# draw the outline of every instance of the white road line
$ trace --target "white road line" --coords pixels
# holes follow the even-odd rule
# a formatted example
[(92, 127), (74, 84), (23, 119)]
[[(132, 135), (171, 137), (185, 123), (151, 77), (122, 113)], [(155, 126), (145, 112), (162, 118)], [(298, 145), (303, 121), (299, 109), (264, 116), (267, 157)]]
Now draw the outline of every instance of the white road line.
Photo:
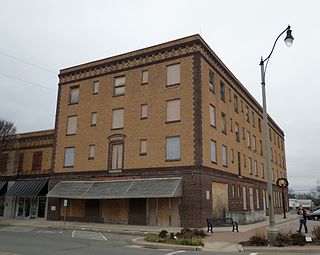
[(73, 230), (72, 233), (72, 238), (74, 238), (75, 230)]
[(172, 255), (180, 253), (183, 253), (187, 251), (176, 251), (174, 252), (168, 253), (165, 255)]
[(258, 253), (250, 253), (250, 255), (258, 255)]
[(107, 239), (100, 231), (99, 233), (104, 240), (107, 241)]

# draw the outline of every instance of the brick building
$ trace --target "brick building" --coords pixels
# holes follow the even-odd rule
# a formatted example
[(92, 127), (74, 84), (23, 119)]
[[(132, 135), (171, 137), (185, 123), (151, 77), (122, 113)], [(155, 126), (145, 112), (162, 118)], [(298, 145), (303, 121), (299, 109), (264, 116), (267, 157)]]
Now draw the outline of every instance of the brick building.
[(48, 182), (51, 171), (52, 152), (53, 142), (53, 130), (46, 130), (28, 133), (17, 134), (14, 139), (10, 142), (8, 147), (0, 156), (0, 217), (27, 218), (46, 217), (46, 195), (48, 191)]
[[(61, 70), (59, 76), (59, 86), (52, 163), (53, 172), (50, 179), (47, 219), (62, 219), (64, 215), (63, 201), (67, 198), (66, 216), (68, 220), (78, 220), (115, 223), (194, 227), (204, 226), (206, 217), (222, 218), (228, 214), (242, 223), (262, 220), (266, 214), (267, 203), (265, 163), (262, 128), (262, 109), (260, 105), (216, 55), (198, 34), (188, 37), (139, 50)], [(286, 176), (284, 133), (269, 116), (269, 131), (274, 185), (278, 178)], [(280, 190), (274, 186), (274, 198), (276, 210), (281, 210)]]

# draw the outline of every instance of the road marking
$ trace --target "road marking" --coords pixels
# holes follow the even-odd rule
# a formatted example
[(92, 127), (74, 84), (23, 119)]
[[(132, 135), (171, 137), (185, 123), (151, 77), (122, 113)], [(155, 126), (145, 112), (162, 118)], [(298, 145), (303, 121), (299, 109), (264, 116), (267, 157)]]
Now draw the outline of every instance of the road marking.
[(104, 240), (107, 241), (107, 239), (100, 231), (99, 233)]
[(32, 227), (25, 227), (11, 226), (13, 227), (8, 227), (0, 229), (0, 231), (16, 232), (28, 232), (36, 228)]
[(165, 254), (168, 255), (172, 255), (180, 253), (183, 253), (187, 251), (175, 251), (173, 252)]
[(250, 253), (250, 255), (258, 255), (258, 253)]
[(64, 231), (52, 230), (40, 230), (36, 232), (39, 234), (62, 234), (63, 232)]

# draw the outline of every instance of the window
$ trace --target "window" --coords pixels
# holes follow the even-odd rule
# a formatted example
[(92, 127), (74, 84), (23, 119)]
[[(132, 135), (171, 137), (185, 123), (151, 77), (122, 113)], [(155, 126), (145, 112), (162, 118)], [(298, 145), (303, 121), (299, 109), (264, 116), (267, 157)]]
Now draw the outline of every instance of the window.
[(174, 137), (167, 137), (166, 140), (166, 160), (170, 161), (173, 160), (180, 160), (180, 137), (178, 136)]
[(171, 65), (167, 66), (167, 86), (177, 85), (180, 84), (180, 64), (173, 64), (175, 65)]
[(247, 210), (247, 191), (245, 186), (243, 186), (243, 210)]
[(95, 145), (89, 145), (89, 148), (88, 159), (94, 159), (95, 155)]
[(148, 70), (145, 70), (141, 72), (141, 84), (144, 85), (148, 83)]
[(241, 176), (241, 156), (240, 152), (237, 152), (238, 166), (238, 175)]
[(259, 195), (259, 191), (260, 190), (256, 189), (256, 204), (257, 202), (256, 206), (258, 210), (260, 207)]
[(233, 132), (233, 121), (231, 117), (230, 120), (230, 131)]
[(277, 137), (277, 145), (280, 150), (280, 144), (279, 137)]
[(212, 105), (210, 105), (210, 125), (214, 127), (216, 126), (216, 110), (214, 106)]
[(261, 163), (261, 174), (262, 178), (265, 178), (264, 165), (265, 164)]
[(78, 104), (79, 100), (79, 86), (74, 86), (76, 87), (70, 87), (69, 96), (69, 104)]
[(114, 80), (114, 96), (120, 96), (125, 94), (125, 89), (126, 77), (124, 76), (120, 76), (122, 77), (115, 77)]
[(250, 133), (251, 132), (247, 131), (247, 147), (250, 148), (251, 148), (251, 138)]
[(227, 166), (227, 146), (226, 145), (222, 145), (222, 164), (223, 166)]
[(273, 135), (274, 145), (276, 145), (276, 137), (274, 132)]
[(214, 74), (213, 72), (209, 70), (209, 89), (213, 92), (215, 92), (215, 87), (214, 78)]
[(240, 103), (241, 107), (241, 112), (245, 111), (243, 109), (243, 101), (241, 99)]
[[(23, 171), (23, 166), (24, 158), (24, 154), (22, 153), (20, 153), (19, 156), (18, 171), (20, 171), (18, 172)], [(0, 170), (1, 172), (1, 168), (0, 166)]]
[(73, 147), (67, 147), (69, 148), (65, 148), (64, 166), (65, 167), (73, 167), (74, 165), (74, 160), (75, 148)]
[(232, 97), (231, 99), (232, 92), (231, 94), (231, 89), (229, 87), (228, 91), (229, 95), (229, 101), (232, 102)]
[(253, 158), (249, 157), (249, 174), (252, 175), (253, 174), (253, 170), (252, 159)]
[(256, 138), (253, 134), (252, 144), (253, 150), (256, 151)]
[(252, 126), (255, 127), (255, 114), (253, 110), (252, 113)]
[(244, 167), (245, 169), (246, 167), (246, 157), (247, 156), (243, 155)]
[(7, 168), (8, 162), (8, 154), (1, 153), (0, 156), (0, 172), (2, 172), (2, 173), (7, 171), (9, 169)]
[(225, 102), (225, 86), (223, 82), (220, 82), (220, 99)]
[(242, 134), (243, 140), (245, 140), (245, 130), (243, 126), (242, 128), (242, 132), (243, 136)]
[(281, 149), (283, 152), (284, 145), (284, 141), (282, 139), (281, 141)]
[(38, 152), (33, 152), (32, 166), (32, 170), (41, 170), (42, 164), (42, 151), (36, 151)]
[(239, 142), (240, 142), (240, 137), (239, 128), (239, 124), (237, 123), (235, 123), (235, 129), (236, 141)]
[(97, 112), (92, 112), (91, 115), (91, 126), (96, 126), (97, 120)]
[(269, 138), (271, 142), (272, 140), (272, 135), (270, 127), (269, 129)]
[(211, 140), (211, 162), (212, 162), (216, 163), (217, 161), (217, 152), (216, 141)]
[(221, 128), (222, 132), (226, 134), (227, 132), (227, 127), (226, 118), (226, 114), (222, 112), (221, 115)]
[(261, 120), (262, 119), (258, 118), (258, 124), (259, 132), (261, 133), (262, 132), (261, 125)]
[(235, 93), (234, 95), (234, 110), (237, 114), (238, 112), (238, 97)]
[(273, 162), (273, 151), (271, 147), (270, 151), (271, 157), (271, 162)]
[(247, 122), (250, 122), (249, 110), (248, 106), (246, 106), (245, 111), (246, 118)]
[(140, 142), (140, 155), (147, 155), (147, 140), (145, 139), (141, 139)]
[(67, 133), (65, 134), (69, 135), (73, 135), (76, 134), (77, 122), (77, 116), (68, 116), (67, 119)]
[(258, 176), (258, 165), (257, 160), (254, 160), (254, 170), (255, 176)]
[(142, 119), (146, 119), (148, 114), (148, 105), (146, 104), (142, 104), (141, 107), (140, 118)]
[(167, 110), (166, 122), (171, 122), (180, 121), (180, 99), (175, 99), (177, 100), (171, 100), (166, 102), (166, 112)]
[(113, 109), (112, 112), (113, 119), (112, 120), (112, 129), (120, 129), (124, 127), (124, 109), (122, 108), (118, 109)]
[(124, 143), (111, 143), (111, 165), (110, 169), (115, 171), (124, 169), (123, 168), (124, 152)]
[(234, 163), (234, 150), (232, 147), (231, 152), (231, 162)]
[(263, 149), (262, 140), (259, 141), (260, 147), (260, 154), (262, 157), (263, 153)]
[(99, 81), (94, 81), (93, 84), (93, 94), (98, 94), (99, 88)]
[(274, 168), (272, 168), (272, 178), (273, 182), (275, 179), (275, 175)]

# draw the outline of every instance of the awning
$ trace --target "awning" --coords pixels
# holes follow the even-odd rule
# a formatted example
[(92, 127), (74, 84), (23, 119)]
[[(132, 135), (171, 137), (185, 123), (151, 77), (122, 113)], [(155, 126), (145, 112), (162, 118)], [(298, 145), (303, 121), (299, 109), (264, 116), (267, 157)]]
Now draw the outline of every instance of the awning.
[(47, 197), (78, 199), (105, 199), (128, 198), (159, 198), (182, 197), (182, 183), (181, 185), (182, 178), (154, 178), (150, 179), (117, 180), (109, 181), (60, 181), (53, 189), (48, 192)]
[(33, 180), (20, 180), (16, 181), (12, 187), (9, 190), (6, 195), (6, 196), (11, 197), (25, 197), (23, 198), (30, 197), (36, 197), (40, 195), (45, 195), (47, 192), (47, 184), (48, 180), (46, 179), (37, 179)]
[(0, 196), (3, 196), (6, 192), (7, 188), (6, 190), (7, 184), (6, 186), (7, 182), (8, 181), (0, 181)]

